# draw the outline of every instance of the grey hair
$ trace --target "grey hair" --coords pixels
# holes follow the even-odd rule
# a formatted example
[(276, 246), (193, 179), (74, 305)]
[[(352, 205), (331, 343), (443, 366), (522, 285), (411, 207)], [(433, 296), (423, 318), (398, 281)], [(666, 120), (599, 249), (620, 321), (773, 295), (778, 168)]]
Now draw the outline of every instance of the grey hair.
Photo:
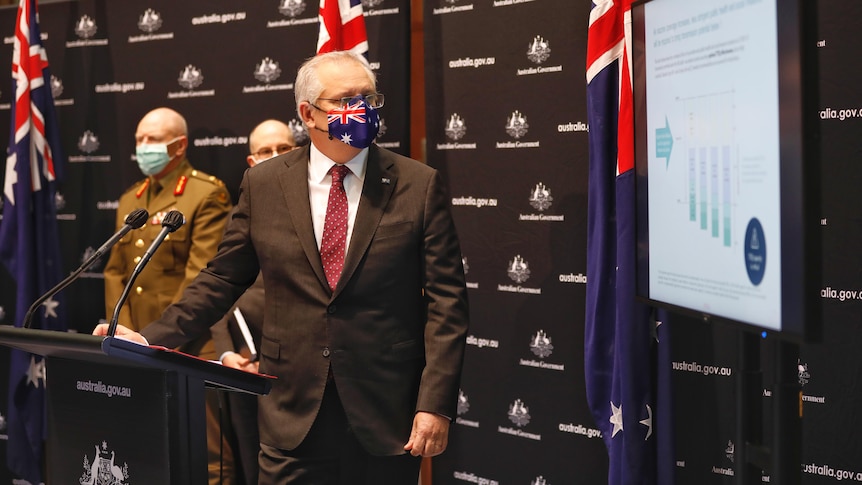
[(295, 99), (297, 108), (297, 112), (301, 119), (301, 114), (298, 107), (302, 101), (315, 102), (324, 89), (317, 75), (317, 68), (322, 64), (330, 62), (337, 64), (344, 64), (352, 62), (359, 64), (366, 72), (373, 85), (376, 87), (376, 76), (372, 70), (366, 58), (359, 54), (349, 51), (335, 51), (315, 56), (308, 59), (301, 65), (298, 71), (294, 86)]

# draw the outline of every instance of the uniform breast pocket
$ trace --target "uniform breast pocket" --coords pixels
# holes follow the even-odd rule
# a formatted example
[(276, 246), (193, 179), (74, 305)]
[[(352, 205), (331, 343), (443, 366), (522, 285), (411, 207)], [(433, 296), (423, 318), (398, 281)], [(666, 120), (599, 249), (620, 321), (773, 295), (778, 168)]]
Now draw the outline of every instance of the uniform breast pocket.
[(189, 256), (189, 249), (190, 239), (189, 229), (185, 226), (181, 226), (179, 229), (169, 234), (163, 242), (163, 247), (156, 251), (153, 258), (155, 260), (158, 256), (158, 264), (166, 271), (177, 271), (183, 269)]
[(189, 236), (189, 229), (188, 225), (184, 224), (177, 229), (166, 237), (166, 241), (171, 241), (184, 243), (188, 240)]

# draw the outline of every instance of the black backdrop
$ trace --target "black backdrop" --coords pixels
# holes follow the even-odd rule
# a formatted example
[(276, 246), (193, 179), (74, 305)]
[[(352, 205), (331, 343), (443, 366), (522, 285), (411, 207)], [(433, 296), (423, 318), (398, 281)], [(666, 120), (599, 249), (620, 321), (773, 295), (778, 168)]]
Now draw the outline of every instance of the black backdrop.
[[(583, 388), (583, 313), (584, 309), (587, 157), (584, 60), (590, 3), (565, 0), (427, 0), (425, 4), (428, 161), (446, 174), (468, 269), (472, 322), (458, 414), (448, 453), (434, 460), (434, 482), (532, 485), (605, 484), (607, 459), (586, 406)], [(246, 134), (262, 118), (295, 119), (292, 85), (295, 68), (315, 51), (315, 2), (212, 0), (206, 2), (85, 0), (41, 5), (41, 24), (53, 72), (66, 153), (73, 159), (61, 193), (60, 225), (66, 265), (70, 270), (112, 233), (116, 197), (140, 176), (132, 157), (134, 125), (143, 113), (159, 104), (174, 107), (188, 118), (191, 134), (190, 160), (202, 170), (218, 176), (234, 191), (244, 167)], [(804, 396), (802, 483), (809, 485), (862, 482), (862, 266), (862, 221), (857, 194), (862, 181), (858, 142), (862, 119), (862, 72), (853, 61), (862, 37), (857, 25), (862, 5), (836, 0), (819, 0), (820, 110), (822, 142), (822, 290), (824, 342), (802, 346), (798, 373)], [(677, 318), (672, 322), (677, 484), (730, 484), (735, 455), (734, 404), (738, 330)], [(371, 52), (388, 102), (382, 114), (387, 129), (378, 142), (407, 153), (407, 50), (409, 13), (406, 0), (366, 0)], [(68, 289), (72, 327), (87, 332), (103, 314), (100, 265)], [(0, 10), (0, 69), (10, 65), (14, 9)], [(0, 323), (12, 322), (11, 284), (5, 271), (0, 271)], [(9, 82), (0, 84), (0, 134), (8, 131)], [(769, 401), (773, 341), (763, 342), (766, 406)], [(203, 76), (198, 87), (184, 88), (178, 80), (189, 65)], [(149, 32), (138, 26), (148, 8), (161, 17), (162, 24)], [(0, 388), (0, 416), (6, 415), (5, 383)], [(0, 417), (0, 453), (5, 449), (3, 418)], [(0, 484), (10, 481), (0, 463)], [(92, 450), (69, 450), (83, 457)]]
[(450, 451), (434, 461), (434, 484), (481, 483), (553, 485), (606, 483), (607, 457), (585, 400), (583, 366), (583, 326), (586, 274), (587, 135), (584, 66), (589, 3), (560, 0), (517, 2), (506, 0), (429, 0), (425, 4), (428, 163), (440, 169), (448, 179), (470, 287), (471, 322), (458, 417), (452, 431)]

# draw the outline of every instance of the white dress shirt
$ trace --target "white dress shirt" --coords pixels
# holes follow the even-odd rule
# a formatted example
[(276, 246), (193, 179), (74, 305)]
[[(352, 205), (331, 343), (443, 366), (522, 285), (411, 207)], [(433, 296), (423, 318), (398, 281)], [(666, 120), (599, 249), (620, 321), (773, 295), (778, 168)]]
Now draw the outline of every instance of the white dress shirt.
[[(318, 249), (320, 249), (324, 228), (326, 211), (332, 179), (329, 171), (336, 163), (320, 152), (315, 146), (311, 143), (308, 172), (309, 194), (313, 226)], [(352, 159), (345, 164), (350, 172), (343, 181), (348, 203), (348, 221), (345, 258), (349, 249), (353, 227), (361, 195), (365, 174), (368, 152), (367, 148), (361, 151)]]

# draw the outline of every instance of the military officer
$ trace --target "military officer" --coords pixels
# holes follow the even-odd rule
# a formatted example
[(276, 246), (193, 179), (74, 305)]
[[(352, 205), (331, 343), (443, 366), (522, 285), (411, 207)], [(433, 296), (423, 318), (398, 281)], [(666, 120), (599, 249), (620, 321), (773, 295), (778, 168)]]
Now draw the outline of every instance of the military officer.
[[(127, 214), (137, 208), (145, 208), (150, 214), (150, 220), (140, 229), (132, 230), (113, 247), (104, 271), (106, 314), (109, 320), (114, 312), (114, 308), (134, 268), (161, 230), (162, 219), (170, 210), (179, 210), (185, 217), (186, 223), (167, 237), (138, 276), (119, 314), (118, 322), (139, 330), (158, 318), (167, 306), (177, 301), (185, 288), (215, 254), (232, 204), (224, 183), (214, 177), (194, 169), (186, 157), (188, 142), (186, 121), (180, 114), (170, 108), (157, 108), (143, 116), (135, 133), (137, 162), (145, 177), (120, 196), (117, 212), (117, 228), (121, 227)], [(232, 483), (233, 469), (232, 458), (223, 456), (230, 447), (223, 443), (219, 427), (217, 395), (207, 396), (207, 426), (209, 455), (210, 483)], [(211, 336), (207, 334), (183, 346), (182, 351), (208, 359), (217, 359)]]

